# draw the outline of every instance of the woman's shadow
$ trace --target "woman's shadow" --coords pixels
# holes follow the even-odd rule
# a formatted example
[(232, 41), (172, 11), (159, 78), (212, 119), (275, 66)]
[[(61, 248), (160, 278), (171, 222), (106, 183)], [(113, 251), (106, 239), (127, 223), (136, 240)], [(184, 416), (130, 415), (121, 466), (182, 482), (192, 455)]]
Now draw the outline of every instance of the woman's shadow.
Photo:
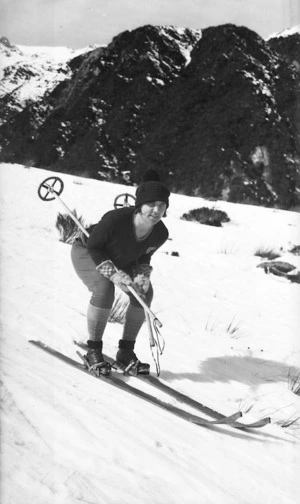
[[(188, 372), (178, 373), (166, 370), (161, 370), (161, 378), (168, 381), (175, 379), (188, 379), (197, 382), (221, 382), (226, 383), (232, 381), (236, 381), (250, 385), (255, 386), (268, 382), (275, 382), (287, 380), (291, 366), (281, 362), (249, 356), (222, 356), (209, 358), (199, 365), (199, 372)], [(300, 368), (297, 372), (300, 373)]]

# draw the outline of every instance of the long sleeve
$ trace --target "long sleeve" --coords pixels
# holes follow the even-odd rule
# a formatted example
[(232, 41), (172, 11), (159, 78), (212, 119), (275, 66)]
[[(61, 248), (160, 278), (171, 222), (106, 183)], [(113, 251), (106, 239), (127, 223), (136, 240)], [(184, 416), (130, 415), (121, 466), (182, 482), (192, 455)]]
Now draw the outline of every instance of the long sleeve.
[(135, 235), (133, 222), (134, 208), (120, 208), (120, 209), (109, 211), (102, 218), (99, 223), (94, 226), (87, 241), (87, 249), (95, 264), (97, 266), (107, 259), (111, 260), (117, 268), (124, 269), (130, 269), (135, 263), (144, 264), (149, 264), (152, 254), (168, 239), (168, 233), (167, 229), (161, 221), (154, 228), (148, 237), (143, 240), (137, 240)]
[(110, 241), (112, 237), (113, 233), (113, 224), (110, 217), (107, 213), (93, 228), (91, 233), (87, 241), (87, 247), (88, 251), (96, 265), (98, 265), (109, 258), (106, 252), (106, 246)]

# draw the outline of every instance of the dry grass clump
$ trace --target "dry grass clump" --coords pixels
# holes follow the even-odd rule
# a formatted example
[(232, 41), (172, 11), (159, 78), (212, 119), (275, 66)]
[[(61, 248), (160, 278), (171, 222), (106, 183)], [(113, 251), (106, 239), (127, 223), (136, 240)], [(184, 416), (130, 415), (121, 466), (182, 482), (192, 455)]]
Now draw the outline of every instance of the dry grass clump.
[(299, 396), (300, 396), (300, 372), (298, 368), (295, 368), (293, 367), (289, 369), (288, 378), (288, 387), (290, 391)]
[(254, 255), (264, 259), (273, 260), (281, 256), (280, 255), (280, 254), (274, 250), (270, 248), (260, 248), (255, 251)]
[(182, 220), (200, 222), (198, 223), (212, 226), (221, 227), (223, 222), (229, 222), (230, 219), (226, 212), (212, 208), (203, 207), (196, 209), (190, 210), (188, 213), (184, 213), (181, 217)]
[[(77, 225), (74, 221), (69, 214), (58, 213), (56, 223), (56, 227), (58, 231), (60, 236), (59, 240), (65, 243), (72, 243), (75, 236), (78, 233), (79, 229)], [(85, 226), (82, 216), (78, 216), (75, 208), (72, 213), (82, 225), (84, 228)]]

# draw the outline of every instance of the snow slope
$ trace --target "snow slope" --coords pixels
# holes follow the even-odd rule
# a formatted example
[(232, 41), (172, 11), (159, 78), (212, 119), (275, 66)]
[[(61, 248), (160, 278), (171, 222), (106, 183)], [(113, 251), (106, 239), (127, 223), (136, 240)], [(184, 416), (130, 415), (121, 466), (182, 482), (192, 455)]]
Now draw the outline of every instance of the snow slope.
[[(73, 270), (70, 259), (70, 246), (59, 241), (55, 224), (57, 213), (64, 211), (57, 201), (43, 202), (37, 197), (37, 188), (44, 179), (57, 174), (44, 170), (3, 163), (0, 168), (1, 206), (1, 388), (1, 504), (216, 504), (294, 504), (298, 502), (300, 461), (299, 434), (300, 398), (289, 390), (288, 377), (292, 370), (299, 376), (299, 285), (265, 273), (256, 265), (261, 261), (254, 253), (258, 248), (271, 248), (281, 252), (282, 257), (299, 268), (299, 257), (288, 252), (295, 245), (299, 245), (299, 214), (259, 207), (207, 201), (179, 195), (172, 195), (166, 223), (172, 237), (153, 258), (155, 297), (152, 308), (162, 322), (166, 348), (161, 360), (161, 380), (226, 414), (242, 409), (245, 422), (271, 415), (273, 423), (259, 431), (241, 432), (225, 426), (210, 429), (193, 425), (76, 370), (37, 349), (28, 343), (28, 339), (37, 339), (76, 359), (73, 339), (85, 341), (87, 334), (85, 312), (90, 297)], [(105, 211), (111, 209), (116, 195), (124, 192), (125, 187), (59, 173), (65, 184), (62, 200), (84, 217), (87, 224), (97, 222)], [(220, 229), (180, 220), (185, 211), (202, 206), (216, 207), (227, 212), (231, 220)], [(114, 355), (122, 330), (120, 324), (109, 324), (105, 334), (105, 351)], [(137, 354), (142, 359), (151, 360), (146, 327), (142, 328), (137, 344)], [(281, 424), (295, 422), (288, 428), (282, 428)], [(126, 187), (134, 195), (134, 188)], [(137, 387), (137, 380), (130, 378)]]

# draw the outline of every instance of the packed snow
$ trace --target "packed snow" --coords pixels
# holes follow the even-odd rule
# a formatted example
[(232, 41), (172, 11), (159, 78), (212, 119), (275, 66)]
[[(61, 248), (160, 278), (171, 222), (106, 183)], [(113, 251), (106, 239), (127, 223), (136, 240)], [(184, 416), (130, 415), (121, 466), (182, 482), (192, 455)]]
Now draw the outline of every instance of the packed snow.
[[(260, 430), (242, 431), (226, 426), (207, 428), (192, 424), (75, 369), (30, 344), (29, 340), (38, 340), (79, 361), (73, 340), (85, 341), (87, 337), (85, 314), (90, 295), (73, 270), (70, 258), (70, 245), (62, 242), (55, 226), (57, 214), (65, 211), (58, 201), (45, 202), (38, 198), (37, 189), (45, 178), (59, 175), (66, 185), (60, 199), (84, 218), (86, 225), (97, 222), (106, 211), (112, 209), (115, 196), (127, 192), (134, 194), (135, 188), (15, 165), (2, 164), (0, 168), (1, 224), (1, 384), (1, 504), (217, 504), (294, 504), (299, 501), (300, 445), (300, 397), (292, 391), (291, 378), (299, 378), (299, 315), (300, 285), (287, 279), (267, 274), (256, 266), (263, 260), (254, 254), (259, 250), (272, 250), (299, 269), (299, 256), (290, 252), (299, 242), (299, 213), (216, 201), (171, 194), (168, 216), (164, 220), (171, 238), (153, 257), (153, 281), (155, 296), (152, 308), (163, 324), (162, 333), (167, 344), (160, 360), (162, 381), (225, 414), (231, 414), (240, 409), (244, 414), (241, 421), (248, 422), (270, 415), (272, 423)], [(214, 207), (227, 213), (231, 221), (218, 228), (181, 220), (182, 213), (204, 206)], [(114, 356), (122, 330), (121, 324), (108, 323), (104, 339), (105, 352)], [(137, 340), (136, 352), (141, 360), (150, 362), (155, 374), (145, 324)], [(129, 383), (176, 405), (176, 401), (158, 393), (154, 388), (131, 376)]]

